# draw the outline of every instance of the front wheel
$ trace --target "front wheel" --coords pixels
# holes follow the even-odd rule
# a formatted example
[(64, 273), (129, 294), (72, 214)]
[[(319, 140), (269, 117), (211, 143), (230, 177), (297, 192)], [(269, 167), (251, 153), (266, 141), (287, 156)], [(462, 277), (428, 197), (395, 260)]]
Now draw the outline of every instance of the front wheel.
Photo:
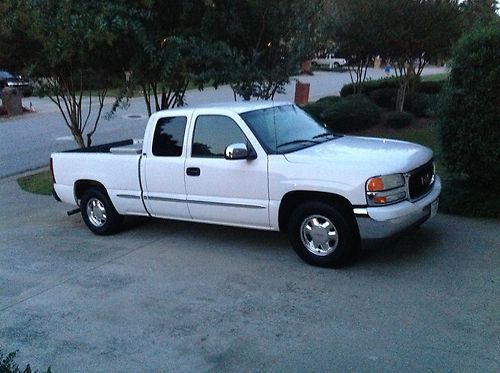
[(100, 189), (92, 188), (85, 192), (81, 200), (80, 206), (83, 219), (88, 228), (94, 233), (98, 235), (107, 235), (116, 232), (120, 225), (123, 219), (123, 217), (117, 212), (107, 194)]
[(335, 267), (346, 263), (352, 259), (359, 246), (359, 241), (356, 228), (351, 220), (347, 218), (346, 214), (337, 209), (331, 205), (323, 202), (308, 202), (297, 207), (293, 213), (289, 222), (289, 236), (291, 244), (298, 255), (305, 261), (311, 264), (324, 267)]

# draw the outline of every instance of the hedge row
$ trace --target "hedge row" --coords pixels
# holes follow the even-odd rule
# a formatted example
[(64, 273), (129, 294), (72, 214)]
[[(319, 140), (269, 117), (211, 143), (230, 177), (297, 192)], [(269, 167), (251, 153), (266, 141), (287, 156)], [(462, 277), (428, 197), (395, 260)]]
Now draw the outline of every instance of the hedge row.
[[(397, 78), (392, 77), (388, 78), (374, 80), (368, 80), (362, 84), (362, 93), (369, 96), (372, 91), (383, 89), (398, 89), (399, 85)], [(445, 81), (443, 80), (441, 81), (424, 81), (418, 82), (415, 88), (415, 92), (429, 94), (436, 94), (442, 91)], [(354, 84), (350, 83), (343, 86), (340, 92), (340, 97), (345, 97), (353, 94), (354, 90)]]
[(345, 98), (331, 96), (317, 101), (317, 102), (309, 104), (304, 107), (305, 111), (318, 120), (324, 123), (332, 130), (338, 132), (350, 132), (369, 128), (380, 122), (381, 109), (366, 97), (362, 96), (353, 96)]

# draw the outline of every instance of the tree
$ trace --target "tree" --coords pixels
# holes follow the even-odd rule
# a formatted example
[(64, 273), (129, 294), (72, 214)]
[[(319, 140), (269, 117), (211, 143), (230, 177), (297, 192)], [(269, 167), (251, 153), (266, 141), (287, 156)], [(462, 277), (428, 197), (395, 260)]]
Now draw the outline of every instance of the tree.
[(403, 111), (404, 99), (407, 91), (413, 89), (413, 85), (418, 79), (426, 63), (432, 58), (445, 56), (449, 51), (451, 44), (460, 34), (458, 4), (456, 0), (410, 0), (406, 1), (394, 0), (337, 0), (333, 3), (332, 34), (339, 48), (349, 59), (351, 76), (355, 89), (355, 93), (361, 93), (361, 88), (366, 76), (366, 69), (376, 55), (380, 55), (391, 62), (394, 67), (399, 83), (396, 107), (399, 111)]
[(122, 40), (123, 34), (127, 28), (121, 15), (126, 9), (119, 10), (114, 4), (97, 1), (86, 1), (78, 4), (70, 0), (13, 0), (9, 15), (9, 21), (13, 30), (21, 28), (26, 31), (27, 39), (38, 48), (30, 50), (30, 54), (22, 59), (21, 63), (30, 68), (31, 75), (36, 78), (40, 87), (39, 94), (48, 96), (57, 106), (67, 126), (70, 130), (77, 144), (81, 147), (90, 146), (99, 122), (108, 88), (120, 72), (118, 62), (120, 58), (118, 52), (121, 48), (112, 48)]
[(497, 7), (497, 0), (466, 0), (460, 3), (461, 16), (462, 20), (462, 25), (465, 30), (469, 30), (475, 25), (484, 25), (493, 21), (499, 17), (496, 13)]
[(224, 40), (234, 52), (234, 59), (230, 65), (231, 71), (227, 72), (225, 79), (230, 82), (235, 94), (241, 96), (247, 100), (253, 97), (264, 99), (272, 99), (276, 93), (283, 92), (285, 84), (289, 81), (290, 76), (298, 72), (299, 63), (311, 55), (316, 49), (319, 25), (323, 18), (321, 10), (324, 5), (325, 1), (306, 2), (298, 0), (279, 0), (275, 1), (257, 0), (214, 0), (212, 7), (208, 8), (203, 21), (204, 32), (217, 40)]
[(231, 51), (224, 42), (212, 39), (203, 33), (200, 28), (205, 11), (213, 5), (210, 0), (200, 1), (183, 0), (179, 1), (167, 1), (153, 0), (149, 1), (131, 0), (128, 4), (129, 21), (131, 25), (131, 34), (127, 41), (126, 49), (130, 52), (130, 56), (123, 61), (122, 69), (131, 72), (131, 85), (137, 85), (141, 88), (149, 116), (154, 111), (185, 105), (185, 93), (188, 86), (193, 85), (200, 89), (209, 84), (216, 86), (223, 80), (225, 63), (231, 59)]
[(454, 48), (451, 66), (450, 78), (441, 101), (439, 118), (440, 126), (440, 135), (444, 157), (449, 169), (456, 176), (466, 176), (469, 184), (499, 190), (498, 183), (500, 176), (500, 134), (499, 130), (500, 116), (500, 101), (498, 95), (500, 88), (500, 19), (485, 26), (474, 28), (462, 36)]
[(371, 17), (380, 21), (380, 26), (377, 30), (377, 45), (382, 55), (391, 60), (397, 77), (399, 81), (399, 86), (396, 103), (396, 110), (403, 111), (404, 101), (407, 91), (414, 89), (414, 84), (419, 78), (424, 67), (432, 57), (442, 57), (448, 54), (453, 43), (460, 35), (458, 4), (456, 0), (411, 0), (407, 1), (393, 0), (379, 0)]
[(336, 0), (330, 10), (333, 16), (330, 31), (332, 37), (335, 41), (340, 54), (347, 57), (348, 61), (348, 67), (354, 89), (354, 94), (361, 94), (362, 84), (365, 81), (367, 69), (375, 56), (381, 53), (378, 44), (379, 40), (378, 33), (379, 23), (384, 21), (376, 19), (373, 15), (378, 2), (370, 0)]

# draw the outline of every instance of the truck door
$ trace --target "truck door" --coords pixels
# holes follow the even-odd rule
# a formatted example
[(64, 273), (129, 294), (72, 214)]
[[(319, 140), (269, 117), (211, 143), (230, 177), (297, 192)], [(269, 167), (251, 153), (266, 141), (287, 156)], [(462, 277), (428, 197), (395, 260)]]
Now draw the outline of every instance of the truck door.
[[(192, 217), (197, 220), (230, 225), (242, 225), (250, 227), (269, 228), (269, 203), (267, 173), (267, 155), (257, 142), (240, 117), (236, 115), (201, 114), (193, 116), (194, 126), (190, 134), (190, 153), (186, 159), (185, 174), (187, 197), (189, 210)], [(237, 143), (242, 143), (257, 150), (257, 159), (225, 159), (224, 155), (226, 146)], [(253, 145), (248, 138), (252, 137)], [(242, 129), (248, 131), (246, 135)]]
[(184, 175), (185, 149), (185, 135), (187, 120), (187, 116), (177, 116), (159, 118), (154, 129), (151, 149), (143, 157), (141, 165), (141, 173), (143, 173), (143, 181), (144, 199), (149, 212), (152, 216), (166, 218), (189, 219), (190, 217), (187, 205)]

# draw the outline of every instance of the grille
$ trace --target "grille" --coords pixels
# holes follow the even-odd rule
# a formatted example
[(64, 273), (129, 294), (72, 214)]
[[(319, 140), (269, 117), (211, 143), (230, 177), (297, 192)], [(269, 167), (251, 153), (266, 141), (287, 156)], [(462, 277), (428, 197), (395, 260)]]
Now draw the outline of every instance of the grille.
[(408, 180), (408, 186), (410, 199), (414, 200), (424, 195), (428, 192), (434, 181), (434, 169), (432, 161), (410, 172)]

